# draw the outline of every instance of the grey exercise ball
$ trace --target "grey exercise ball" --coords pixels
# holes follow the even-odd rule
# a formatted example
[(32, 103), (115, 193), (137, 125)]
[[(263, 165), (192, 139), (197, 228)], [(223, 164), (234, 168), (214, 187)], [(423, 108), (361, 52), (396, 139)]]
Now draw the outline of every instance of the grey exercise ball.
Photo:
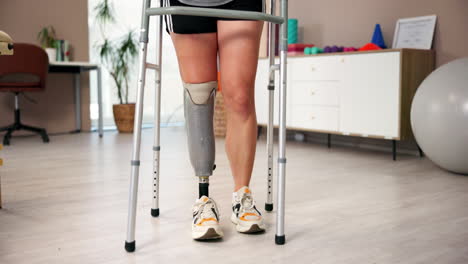
[(429, 159), (442, 168), (452, 172), (463, 174), (468, 174), (468, 58), (462, 58), (449, 63), (439, 68), (427, 77), (416, 92), (412, 105), (411, 112), (411, 124), (417, 142)]

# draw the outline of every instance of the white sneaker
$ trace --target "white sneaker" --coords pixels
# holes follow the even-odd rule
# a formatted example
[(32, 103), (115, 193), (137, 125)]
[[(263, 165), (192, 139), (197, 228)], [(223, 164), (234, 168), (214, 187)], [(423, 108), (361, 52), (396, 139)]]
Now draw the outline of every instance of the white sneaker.
[(219, 212), (215, 202), (210, 198), (206, 196), (202, 196), (201, 198), (197, 199), (195, 204), (192, 209), (193, 213), (192, 231), (192, 235), (193, 239), (198, 240), (202, 240), (217, 239), (223, 237), (223, 233), (220, 227), (219, 222)]
[(240, 189), (233, 196), (233, 212), (231, 216), (231, 220), (236, 226), (237, 231), (243, 233), (254, 233), (261, 232), (265, 230), (265, 225), (261, 213), (257, 209), (250, 190), (246, 185)]

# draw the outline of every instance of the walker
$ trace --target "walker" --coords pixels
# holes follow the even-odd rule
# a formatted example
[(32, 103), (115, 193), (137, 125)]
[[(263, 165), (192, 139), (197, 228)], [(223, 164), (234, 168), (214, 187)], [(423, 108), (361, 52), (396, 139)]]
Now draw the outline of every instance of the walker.
[[(273, 211), (273, 196), (272, 192), (273, 174), (273, 131), (275, 76), (275, 71), (279, 71), (280, 75), (279, 94), (279, 145), (277, 165), (277, 203), (275, 243), (281, 245), (285, 243), (284, 221), (285, 211), (285, 187), (286, 165), (285, 147), (286, 139), (286, 107), (288, 30), (287, 24), (288, 18), (288, 0), (280, 0), (280, 10), (281, 16), (274, 16), (276, 0), (270, 0), (270, 14), (248, 11), (237, 11), (192, 7), (163, 7), (155, 8), (151, 7), (151, 0), (143, 0), (142, 18), (140, 36), (139, 59), (139, 68), (137, 94), (133, 141), (133, 148), (131, 164), (131, 172), (129, 198), (127, 236), (125, 243), (126, 252), (135, 252), (135, 229), (139, 173), (141, 136), (146, 69), (151, 69), (156, 71), (155, 113), (154, 118), (153, 175), (153, 199), (151, 213), (153, 217), (159, 216), (159, 177), (160, 135), (161, 74), (163, 27), (163, 15), (183, 15), (255, 20), (269, 21), (269, 82), (267, 86), (269, 97), (269, 113), (267, 129), (268, 170), (267, 175), (267, 198), (264, 210)], [(156, 64), (146, 62), (148, 41), (149, 21), (151, 16), (159, 16), (157, 45)], [(274, 24), (281, 24), (279, 47), (280, 51), (280, 63), (275, 65), (275, 29)], [(200, 186), (208, 184), (208, 177), (200, 177)]]

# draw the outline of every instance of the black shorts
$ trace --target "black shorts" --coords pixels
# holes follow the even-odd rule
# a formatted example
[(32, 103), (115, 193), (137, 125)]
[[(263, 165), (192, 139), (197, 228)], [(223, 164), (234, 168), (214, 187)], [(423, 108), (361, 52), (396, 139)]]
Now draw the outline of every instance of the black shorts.
[[(217, 20), (238, 20), (240, 19), (235, 19), (211, 17), (186, 16), (184, 15), (165, 15), (166, 29), (167, 33), (189, 34), (212, 33), (217, 32)], [(226, 4), (212, 7), (209, 8), (243, 11), (249, 11), (264, 12), (265, 8), (264, 4), (264, 0), (234, 0)], [(163, 7), (174, 6), (183, 6), (200, 7), (196, 6), (187, 5), (176, 0), (160, 0)]]

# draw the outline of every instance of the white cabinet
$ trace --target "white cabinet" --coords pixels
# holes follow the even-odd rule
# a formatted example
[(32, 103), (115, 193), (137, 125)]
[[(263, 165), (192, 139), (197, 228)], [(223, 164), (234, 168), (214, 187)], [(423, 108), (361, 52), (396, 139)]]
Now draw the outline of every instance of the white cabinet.
[[(258, 68), (256, 81), (255, 85), (255, 98), (257, 118), (257, 123), (266, 125), (268, 122), (268, 116), (269, 94), (268, 86), (269, 80), (269, 60), (265, 59), (261, 59), (258, 64)], [(274, 125), (277, 126), (279, 125), (279, 114), (278, 110), (279, 102), (279, 74), (276, 70), (275, 77), (275, 85), (276, 89), (274, 95)], [(286, 118), (287, 122), (290, 122), (290, 113), (289, 108), (291, 104), (288, 102), (292, 101), (287, 97), (287, 114)], [(275, 62), (279, 64), (279, 61)]]
[[(398, 49), (373, 52), (360, 52), (294, 57), (289, 57), (288, 62), (287, 114), (287, 127), (298, 130), (313, 131), (326, 133), (390, 139), (399, 140), (412, 137), (409, 121), (409, 115), (411, 102), (417, 88), (422, 81), (434, 68), (434, 53), (429, 51), (406, 49)], [(266, 125), (268, 118), (268, 59), (260, 59), (258, 69), (256, 85), (256, 95), (257, 117), (259, 125)], [(277, 84), (275, 92), (275, 125), (278, 125), (278, 73), (276, 77)]]
[(401, 59), (400, 52), (387, 52), (374, 54), (350, 55), (344, 57), (345, 72), (343, 72), (340, 102), (340, 131), (344, 133), (375, 136), (393, 139), (399, 138), (400, 96), (400, 71)]

